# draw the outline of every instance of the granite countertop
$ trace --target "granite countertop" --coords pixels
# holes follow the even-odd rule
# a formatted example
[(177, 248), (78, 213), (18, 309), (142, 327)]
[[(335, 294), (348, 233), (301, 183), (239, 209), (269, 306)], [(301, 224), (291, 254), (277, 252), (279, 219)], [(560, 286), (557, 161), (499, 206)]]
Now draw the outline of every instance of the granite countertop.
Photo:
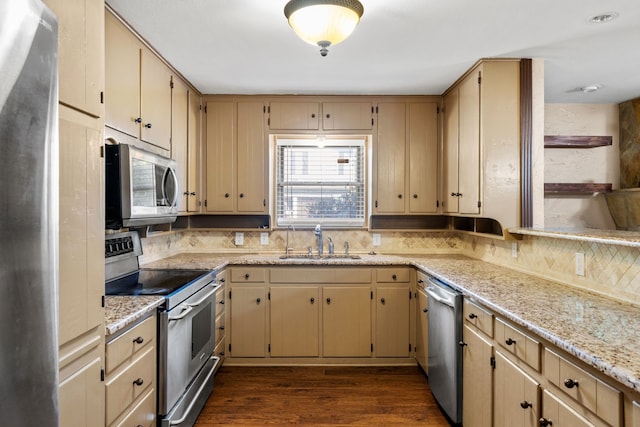
[(163, 296), (105, 296), (105, 319), (106, 337), (107, 339), (112, 335), (134, 323), (161, 305), (164, 301)]
[(609, 230), (586, 228), (546, 228), (542, 229), (532, 228), (513, 228), (508, 230), (510, 234), (547, 237), (578, 241), (598, 243), (632, 247), (640, 247), (640, 232), (634, 231)]
[(279, 255), (249, 254), (244, 255), (224, 254), (185, 253), (147, 264), (142, 268), (176, 268), (221, 269), (229, 265), (365, 265), (373, 266), (396, 265), (411, 265), (421, 269), (464, 293), (468, 297), (544, 339), (635, 391), (640, 391), (640, 311), (638, 307), (527, 274), (456, 254), (430, 255), (362, 255), (362, 259), (326, 259), (316, 260), (294, 259), (280, 259)]

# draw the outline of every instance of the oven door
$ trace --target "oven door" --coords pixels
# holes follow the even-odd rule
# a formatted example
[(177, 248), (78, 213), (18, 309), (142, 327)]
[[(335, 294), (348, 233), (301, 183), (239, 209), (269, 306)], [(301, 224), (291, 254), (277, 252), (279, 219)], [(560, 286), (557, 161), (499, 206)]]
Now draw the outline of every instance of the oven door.
[(208, 361), (212, 355), (215, 344), (215, 293), (220, 287), (213, 282), (200, 290), (170, 311), (160, 313), (159, 372), (159, 411), (160, 415), (166, 415), (178, 401), (201, 369)]

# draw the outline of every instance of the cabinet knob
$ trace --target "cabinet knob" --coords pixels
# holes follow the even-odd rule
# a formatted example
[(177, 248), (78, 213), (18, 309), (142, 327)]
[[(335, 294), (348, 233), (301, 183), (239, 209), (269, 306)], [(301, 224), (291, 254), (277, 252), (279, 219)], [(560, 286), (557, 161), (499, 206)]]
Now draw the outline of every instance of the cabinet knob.
[(142, 122), (142, 118), (140, 117), (138, 117), (134, 119), (135, 124), (136, 123), (140, 123)]
[(428, 308), (424, 308), (422, 311), (424, 312), (422, 313), (427, 313), (428, 312)]
[(312, 116), (310, 117), (315, 118), (316, 116), (316, 114), (314, 113), (310, 115)]
[(310, 299), (310, 303), (313, 304), (315, 303), (315, 298), (311, 297)]
[(142, 344), (144, 341), (143, 337), (139, 336), (132, 341), (137, 344)]
[(226, 279), (225, 278), (221, 278), (219, 281), (222, 283), (225, 283), (226, 281)]
[(191, 196), (195, 196), (196, 194), (196, 192), (191, 192), (189, 193)]
[(468, 318), (472, 320), (477, 318), (478, 316), (476, 314), (472, 313), (471, 312), (468, 316)]
[(385, 298), (381, 298), (380, 302), (384, 305), (386, 303)]
[(189, 194), (189, 192), (185, 191), (183, 194), (183, 195), (188, 196)]
[(326, 298), (326, 303), (329, 304), (331, 303), (331, 298)]
[(564, 386), (567, 388), (571, 389), (575, 387), (578, 387), (579, 384), (577, 380), (574, 380), (569, 378), (564, 380)]
[(459, 344), (460, 347), (464, 347), (468, 345), (468, 344), (461, 340), (460, 340), (458, 344)]
[(393, 274), (392, 277), (393, 280), (397, 280), (397, 275), (395, 274)]
[(142, 378), (138, 378), (132, 382), (134, 383), (133, 384), (137, 386), (139, 386), (143, 385), (144, 382)]
[(400, 199), (402, 199), (402, 194), (398, 194), (397, 198), (398, 197)]
[(221, 327), (220, 325), (219, 330), (224, 331), (225, 329), (224, 325), (222, 326)]
[(245, 280), (248, 280), (250, 278), (250, 274), (248, 273), (247, 272), (244, 276)]
[(421, 279), (420, 279), (416, 282), (419, 284), (423, 284), (425, 282)]
[(544, 418), (540, 418), (539, 421), (539, 425), (543, 427), (549, 426), (553, 425), (552, 421), (548, 419)]
[(240, 198), (244, 198), (244, 193), (240, 193), (239, 196)]
[(224, 302), (226, 301), (222, 300), (218, 302), (220, 303), (219, 304), (223, 305), (226, 303)]
[(261, 300), (261, 298), (257, 298), (256, 301), (257, 304), (260, 304)]
[(532, 403), (525, 401), (521, 401), (520, 404), (521, 408), (525, 409), (529, 408), (533, 406)]
[(152, 124), (150, 123), (148, 123), (144, 125), (145, 128), (150, 129), (152, 128)]
[(509, 346), (510, 346), (516, 343), (516, 341), (511, 338), (507, 338), (505, 341), (505, 344)]
[(229, 193), (225, 193), (224, 196), (225, 198), (229, 198), (230, 197)]
[(418, 198), (418, 195), (417, 194), (413, 194), (413, 198), (416, 199)]

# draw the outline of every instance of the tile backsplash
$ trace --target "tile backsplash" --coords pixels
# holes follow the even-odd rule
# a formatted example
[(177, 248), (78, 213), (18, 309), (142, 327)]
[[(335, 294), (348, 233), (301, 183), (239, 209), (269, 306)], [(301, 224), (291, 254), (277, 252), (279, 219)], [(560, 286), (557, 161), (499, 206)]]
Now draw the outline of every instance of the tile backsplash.
[[(512, 256), (512, 242), (450, 231), (436, 232), (381, 232), (381, 246), (373, 246), (373, 233), (357, 230), (324, 230), (325, 252), (328, 251), (327, 238), (333, 238), (336, 253), (344, 253), (344, 243), (348, 240), (351, 253), (367, 253), (373, 250), (379, 253), (390, 254), (462, 253), (468, 256), (612, 297), (616, 299), (640, 305), (640, 248), (525, 235), (522, 240), (515, 241), (517, 245), (517, 258)], [(242, 246), (235, 245), (235, 232), (221, 231), (189, 231), (148, 236), (142, 240), (144, 254), (140, 260), (142, 264), (179, 253), (285, 253), (286, 230), (275, 230), (268, 233), (268, 245), (261, 244), (261, 231), (244, 232), (244, 241)], [(312, 230), (289, 231), (289, 247), (296, 253), (305, 253), (310, 245), (316, 253), (316, 241)], [(575, 253), (583, 253), (585, 257), (585, 276), (575, 275)]]

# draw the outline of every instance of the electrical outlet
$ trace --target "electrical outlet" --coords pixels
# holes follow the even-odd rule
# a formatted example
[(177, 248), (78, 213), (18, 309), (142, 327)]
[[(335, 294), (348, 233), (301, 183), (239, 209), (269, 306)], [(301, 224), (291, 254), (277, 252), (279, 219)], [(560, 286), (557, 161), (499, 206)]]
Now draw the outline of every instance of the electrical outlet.
[(575, 256), (575, 274), (579, 276), (585, 276), (585, 262), (584, 253), (576, 253)]
[(374, 233), (373, 236), (373, 246), (380, 246), (381, 244), (381, 235), (377, 233)]
[(235, 235), (235, 244), (236, 246), (240, 246), (244, 245), (244, 233), (242, 232), (236, 232)]
[(518, 246), (517, 242), (512, 242), (511, 254), (512, 258), (517, 258), (518, 254)]
[(269, 233), (267, 232), (261, 232), (260, 237), (260, 244), (263, 245), (268, 245), (269, 243)]

